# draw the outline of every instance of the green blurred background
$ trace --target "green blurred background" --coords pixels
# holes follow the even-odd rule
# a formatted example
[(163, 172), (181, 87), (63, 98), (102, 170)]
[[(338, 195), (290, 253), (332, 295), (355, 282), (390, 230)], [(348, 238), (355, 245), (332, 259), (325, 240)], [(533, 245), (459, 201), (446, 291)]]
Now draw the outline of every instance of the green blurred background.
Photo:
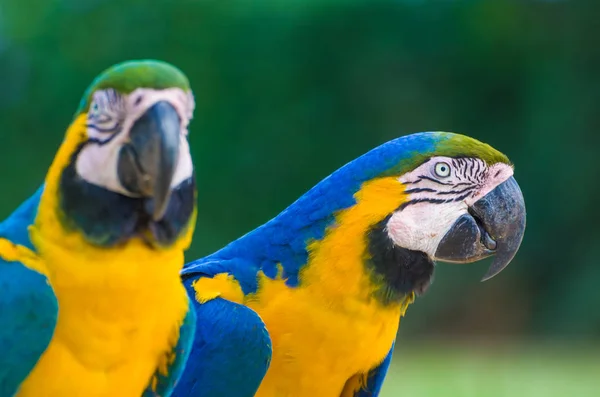
[(410, 308), (400, 327), (398, 352), (382, 395), (389, 396), (600, 396), (600, 267), (596, 253), (600, 245), (597, 156), (600, 122), (600, 1), (273, 0), (269, 1), (0, 0), (0, 173), (1, 177), (0, 218), (6, 215), (35, 190), (41, 182), (83, 92), (94, 76), (111, 64), (133, 58), (158, 58), (177, 64), (190, 78), (198, 105), (190, 132), (200, 188), (198, 228), (188, 260), (207, 254), (271, 218), (329, 173), (375, 146), (400, 135), (427, 130), (444, 130), (464, 133), (484, 141), (509, 154), (528, 205), (528, 227), (520, 253), (506, 271), (489, 282), (479, 283), (487, 264), (464, 266), (438, 265), (434, 286)]

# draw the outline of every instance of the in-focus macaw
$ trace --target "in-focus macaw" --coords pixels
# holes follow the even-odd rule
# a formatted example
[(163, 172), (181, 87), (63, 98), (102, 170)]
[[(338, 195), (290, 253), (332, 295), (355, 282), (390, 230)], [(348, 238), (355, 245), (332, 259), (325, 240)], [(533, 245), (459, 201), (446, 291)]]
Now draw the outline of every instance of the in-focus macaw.
[(187, 135), (194, 104), (188, 80), (180, 70), (166, 63), (148, 60), (122, 63), (103, 72), (87, 90), (46, 177), (44, 186), (0, 226), (0, 396), (39, 397), (165, 396), (170, 394), (190, 351), (195, 324), (195, 315), (179, 275), (184, 262), (183, 252), (190, 244), (196, 217), (196, 188)]
[(223, 396), (250, 397), (256, 392), (257, 397), (322, 397), (377, 396), (389, 366), (400, 318), (413, 300), (427, 289), (431, 281), (436, 260), (460, 263), (473, 262), (495, 254), (495, 258), (484, 280), (496, 275), (512, 260), (520, 245), (525, 230), (525, 209), (523, 196), (513, 176), (513, 168), (506, 156), (489, 146), (467, 136), (441, 132), (429, 132), (405, 136), (384, 144), (346, 165), (321, 182), (272, 220), (209, 256), (186, 265), (183, 271), (184, 282), (195, 302), (198, 324), (192, 352), (174, 395), (178, 397)]

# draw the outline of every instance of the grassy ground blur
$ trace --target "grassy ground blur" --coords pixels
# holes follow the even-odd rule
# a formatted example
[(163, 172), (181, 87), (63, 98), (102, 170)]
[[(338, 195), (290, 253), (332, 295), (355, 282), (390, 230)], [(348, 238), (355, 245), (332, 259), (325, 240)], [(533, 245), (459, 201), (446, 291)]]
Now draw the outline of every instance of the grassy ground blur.
[(467, 343), (450, 347), (446, 344), (420, 344), (407, 347), (399, 347), (381, 394), (382, 397), (555, 397), (589, 397), (600, 396), (600, 346), (594, 347), (549, 344), (536, 346), (524, 344), (499, 347), (474, 347)]

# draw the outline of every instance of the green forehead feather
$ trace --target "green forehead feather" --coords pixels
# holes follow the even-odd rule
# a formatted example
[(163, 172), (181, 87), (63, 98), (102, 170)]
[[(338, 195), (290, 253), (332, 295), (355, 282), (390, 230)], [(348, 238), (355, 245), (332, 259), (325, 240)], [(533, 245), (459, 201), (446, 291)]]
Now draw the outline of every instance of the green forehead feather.
[(467, 136), (454, 133), (444, 132), (428, 132), (424, 133), (413, 134), (410, 145), (410, 148), (399, 161), (384, 171), (380, 176), (385, 176), (400, 175), (413, 170), (432, 157), (436, 156), (453, 157), (451, 158), (466, 157), (479, 158), (490, 166), (497, 163), (503, 163), (511, 165), (509, 159), (503, 154), (489, 145)]
[(458, 157), (473, 157), (478, 158), (484, 161), (489, 165), (500, 163), (511, 164), (507, 156), (495, 149), (489, 145), (467, 136), (453, 133), (439, 132), (440, 139), (436, 146), (435, 156)]
[(149, 88), (156, 89), (179, 88), (189, 92), (190, 89), (189, 82), (186, 76), (177, 68), (165, 62), (153, 60), (141, 60), (137, 61), (128, 61), (113, 66), (101, 73), (92, 83), (85, 93), (81, 101), (77, 114), (87, 111), (92, 94), (98, 90), (110, 88), (114, 89), (124, 94), (128, 94), (138, 88)]

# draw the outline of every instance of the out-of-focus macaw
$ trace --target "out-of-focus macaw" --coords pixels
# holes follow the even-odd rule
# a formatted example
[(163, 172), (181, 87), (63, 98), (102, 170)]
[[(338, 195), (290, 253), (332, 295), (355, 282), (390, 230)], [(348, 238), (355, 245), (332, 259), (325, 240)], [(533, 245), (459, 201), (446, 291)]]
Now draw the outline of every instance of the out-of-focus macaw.
[(495, 259), (484, 279), (497, 275), (512, 259), (520, 246), (525, 227), (525, 209), (523, 196), (513, 176), (513, 168), (506, 156), (489, 146), (467, 136), (440, 132), (428, 132), (402, 137), (384, 144), (346, 165), (321, 182), (272, 220), (209, 256), (186, 265), (183, 272), (185, 284), (195, 301), (198, 323), (192, 352), (174, 395), (178, 397), (222, 396), (249, 397), (321, 397), (378, 396), (389, 364), (400, 319), (416, 295), (422, 294), (430, 285), (436, 260), (461, 263), (471, 262), (494, 255)]
[(181, 71), (166, 63), (150, 60), (125, 62), (102, 73), (87, 90), (46, 177), (44, 186), (0, 226), (0, 395), (26, 397), (94, 397), (115, 396), (132, 397), (169, 395), (189, 354), (195, 325), (195, 315), (179, 275), (184, 262), (183, 252), (190, 244), (196, 217), (196, 192), (193, 167), (187, 138), (194, 102), (188, 81)]

